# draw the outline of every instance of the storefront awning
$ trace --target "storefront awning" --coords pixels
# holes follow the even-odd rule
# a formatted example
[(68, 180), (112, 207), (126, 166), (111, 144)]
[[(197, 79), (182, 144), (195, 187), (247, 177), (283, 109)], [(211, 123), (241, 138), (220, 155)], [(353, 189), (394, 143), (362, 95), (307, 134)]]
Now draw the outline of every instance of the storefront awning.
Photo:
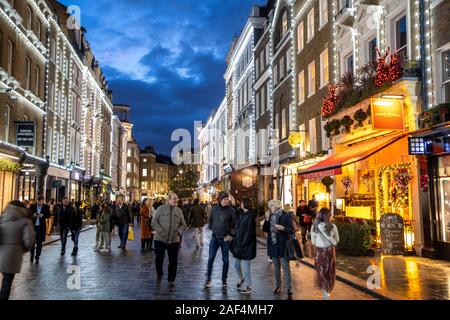
[(390, 135), (377, 138), (374, 138), (364, 142), (354, 144), (345, 150), (332, 155), (322, 161), (307, 169), (299, 172), (299, 177), (303, 179), (312, 179), (342, 174), (342, 167), (365, 159), (380, 151), (391, 144), (399, 140), (405, 136), (405, 134), (400, 134)]

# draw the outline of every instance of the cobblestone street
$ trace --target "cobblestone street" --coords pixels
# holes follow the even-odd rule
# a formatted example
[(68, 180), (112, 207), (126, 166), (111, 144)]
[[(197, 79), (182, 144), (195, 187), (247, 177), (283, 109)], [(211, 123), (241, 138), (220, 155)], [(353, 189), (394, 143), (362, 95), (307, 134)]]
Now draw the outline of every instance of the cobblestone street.
[[(28, 253), (24, 258), (22, 273), (16, 276), (11, 297), (12, 300), (112, 300), (150, 300), (157, 299), (196, 300), (259, 299), (263, 300), (288, 298), (285, 294), (275, 297), (272, 292), (274, 288), (273, 267), (267, 260), (265, 247), (258, 243), (258, 257), (252, 262), (253, 292), (249, 297), (240, 295), (236, 289), (237, 278), (230, 257), (229, 286), (225, 291), (221, 286), (221, 261), (220, 250), (217, 256), (213, 277), (213, 286), (206, 291), (203, 287), (207, 265), (209, 232), (205, 232), (205, 248), (196, 251), (192, 231), (187, 231), (184, 236), (183, 243), (179, 258), (178, 275), (175, 288), (169, 288), (165, 279), (159, 288), (155, 282), (156, 277), (153, 252), (144, 256), (140, 254), (139, 228), (135, 228), (137, 238), (129, 243), (126, 252), (118, 248), (118, 235), (113, 236), (112, 245), (112, 253), (97, 253), (92, 250), (95, 239), (95, 229), (89, 230), (80, 235), (80, 254), (76, 259), (70, 256), (72, 246), (69, 241), (66, 255), (61, 258), (59, 242), (44, 247), (40, 266), (30, 265)], [(314, 287), (314, 270), (306, 265), (292, 263), (294, 300), (321, 300), (321, 292)], [(369, 300), (373, 297), (338, 281), (331, 298), (335, 300)], [(67, 279), (71, 276), (65, 272), (70, 265), (79, 265), (81, 274), (81, 290), (67, 290)]]

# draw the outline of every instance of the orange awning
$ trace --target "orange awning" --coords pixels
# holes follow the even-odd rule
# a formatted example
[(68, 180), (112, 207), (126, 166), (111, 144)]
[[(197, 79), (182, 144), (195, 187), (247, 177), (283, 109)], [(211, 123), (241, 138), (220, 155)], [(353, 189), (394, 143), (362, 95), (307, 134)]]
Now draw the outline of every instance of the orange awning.
[(365, 159), (404, 137), (406, 134), (400, 134), (390, 135), (371, 139), (367, 141), (351, 145), (350, 147), (338, 153), (332, 155), (322, 161), (307, 169), (300, 172), (298, 177), (306, 179), (322, 178), (320, 177), (342, 174), (342, 167)]

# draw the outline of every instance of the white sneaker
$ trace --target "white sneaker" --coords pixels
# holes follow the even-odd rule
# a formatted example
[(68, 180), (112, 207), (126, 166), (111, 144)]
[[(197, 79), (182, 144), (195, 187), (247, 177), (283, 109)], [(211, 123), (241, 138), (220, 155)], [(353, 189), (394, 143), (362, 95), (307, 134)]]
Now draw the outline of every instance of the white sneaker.
[(272, 263), (274, 261), (270, 258), (268, 258), (268, 262)]
[(109, 250), (107, 249), (101, 249), (100, 252), (103, 253), (109, 252)]

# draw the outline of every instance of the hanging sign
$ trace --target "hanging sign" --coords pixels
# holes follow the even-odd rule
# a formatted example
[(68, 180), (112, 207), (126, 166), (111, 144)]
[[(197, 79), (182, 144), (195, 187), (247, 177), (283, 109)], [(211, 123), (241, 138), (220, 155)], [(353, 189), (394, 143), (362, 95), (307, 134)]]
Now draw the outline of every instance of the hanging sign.
[(403, 131), (404, 129), (403, 100), (399, 99), (389, 99), (384, 98), (380, 99), (371, 99), (372, 128), (375, 130), (399, 130)]
[(17, 146), (22, 147), (34, 147), (35, 143), (35, 123), (33, 122), (16, 122), (16, 134)]

